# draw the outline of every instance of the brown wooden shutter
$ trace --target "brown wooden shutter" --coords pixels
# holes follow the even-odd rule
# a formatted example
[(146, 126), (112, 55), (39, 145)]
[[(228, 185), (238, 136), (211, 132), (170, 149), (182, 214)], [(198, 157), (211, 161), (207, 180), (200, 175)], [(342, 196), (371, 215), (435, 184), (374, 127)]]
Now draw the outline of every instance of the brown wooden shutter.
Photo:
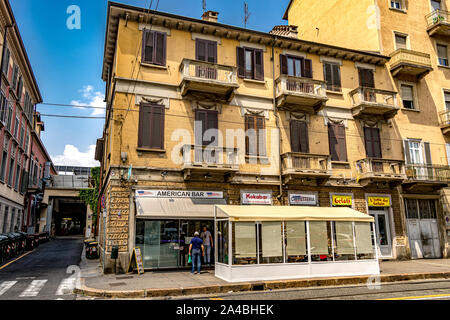
[(404, 140), (403, 143), (403, 147), (405, 156), (406, 164), (411, 164), (411, 157), (410, 153), (409, 142), (408, 140)]
[(195, 112), (195, 118), (196, 122), (194, 132), (195, 130), (195, 144), (200, 146), (205, 144), (204, 143), (203, 138), (204, 137), (204, 133), (206, 130), (207, 125), (206, 122), (207, 117), (206, 112), (206, 110), (202, 110), (198, 109)]
[(339, 161), (347, 161), (346, 139), (345, 131), (345, 127), (343, 124), (339, 124), (338, 126), (337, 124), (337, 133), (338, 133), (337, 137), (338, 139), (338, 143)]
[(165, 65), (166, 63), (166, 34), (164, 33), (159, 32), (155, 32), (155, 59), (154, 63), (160, 65)]
[(329, 148), (332, 162), (333, 161), (339, 161), (339, 157), (337, 149), (338, 142), (337, 137), (336, 129), (336, 125), (329, 123), (328, 126), (329, 146)]
[(254, 57), (255, 65), (254, 63), (255, 69), (255, 76), (254, 74), (255, 80), (259, 80), (263, 81), (264, 79), (264, 64), (263, 57), (264, 59), (263, 51), (261, 50), (254, 50)]
[(265, 121), (264, 117), (259, 116), (254, 118), (256, 118), (256, 130), (257, 136), (256, 135), (258, 150), (257, 156), (265, 156), (266, 154), (266, 133), (264, 129), (265, 129)]
[(299, 140), (300, 135), (300, 131), (299, 124), (298, 126), (299, 121), (293, 120), (291, 120), (290, 125), (290, 131), (291, 151), (294, 152), (300, 152), (301, 148), (300, 147), (300, 138)]
[(431, 155), (430, 148), (430, 143), (428, 142), (424, 142), (425, 159), (427, 165), (432, 165)]
[(332, 73), (332, 78), (333, 88), (334, 90), (339, 89), (340, 89), (341, 85), (340, 66), (337, 64), (333, 64), (331, 65)]
[(373, 158), (374, 156), (373, 149), (372, 136), (372, 132), (371, 128), (367, 127), (364, 127), (364, 135), (366, 152), (366, 156), (370, 158)]
[(366, 148), (366, 153), (367, 157), (372, 158), (382, 158), (381, 145), (380, 137), (380, 133), (378, 128), (374, 128), (366, 127), (364, 129), (365, 144)]
[(150, 124), (150, 109), (151, 109), (150, 105), (146, 104), (141, 104), (140, 106), (139, 117), (138, 139), (138, 147), (141, 148), (150, 148), (151, 143), (150, 142), (150, 130), (149, 132)]
[(324, 80), (326, 81), (328, 90), (332, 90), (333, 88), (333, 84), (332, 69), (332, 65), (328, 63), (324, 63), (323, 67), (324, 69)]
[(345, 126), (341, 124), (328, 124), (329, 132), (329, 143), (330, 153), (333, 161), (347, 161), (346, 143), (345, 130)]
[(213, 41), (208, 41), (207, 44), (207, 61), (211, 63), (217, 63), (217, 42)]
[(280, 55), (280, 74), (285, 75), (289, 74), (288, 73), (288, 60), (286, 55)]
[(304, 59), (303, 62), (303, 75), (301, 76), (308, 78), (312, 78), (312, 60), (308, 59)]
[(202, 61), (206, 61), (206, 43), (204, 40), (200, 39), (196, 39), (196, 60)]
[(153, 63), (154, 53), (154, 46), (153, 33), (149, 30), (144, 29), (143, 35), (142, 46), (142, 61), (148, 63)]
[(360, 86), (364, 87), (373, 88), (374, 88), (374, 77), (373, 70), (361, 68), (358, 68), (359, 74), (359, 78)]
[(151, 110), (150, 131), (150, 140), (152, 149), (164, 149), (164, 126), (165, 106), (160, 106), (154, 105)]
[[(245, 134), (246, 155), (250, 155), (250, 140), (249, 131), (250, 129), (254, 129), (254, 120), (253, 116), (246, 115), (245, 118), (245, 128), (246, 136)], [(254, 141), (251, 142), (254, 143)]]
[(245, 53), (244, 48), (240, 47), (237, 47), (237, 56), (236, 54), (237, 60), (238, 76), (244, 78), (245, 76)]
[(309, 153), (309, 140), (308, 136), (307, 123), (303, 121), (299, 121), (300, 141), (300, 152), (305, 153)]
[(217, 147), (218, 143), (217, 131), (218, 129), (218, 111), (214, 111), (210, 110), (212, 111), (207, 111), (206, 115), (207, 115), (206, 123), (207, 127), (207, 130), (212, 129), (216, 130), (215, 133), (214, 137), (210, 138), (212, 140), (204, 141), (204, 145), (208, 145), (211, 144)]

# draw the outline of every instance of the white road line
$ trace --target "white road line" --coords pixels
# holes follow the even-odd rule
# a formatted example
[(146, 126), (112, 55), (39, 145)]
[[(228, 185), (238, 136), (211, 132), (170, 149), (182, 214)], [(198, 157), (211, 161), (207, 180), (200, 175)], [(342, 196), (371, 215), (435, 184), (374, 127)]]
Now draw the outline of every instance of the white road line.
[(4, 281), (0, 286), (0, 296), (4, 294), (6, 292), (13, 286), (18, 282), (16, 281)]
[(38, 295), (40, 291), (48, 280), (35, 280), (31, 282), (31, 284), (18, 296), (21, 297), (33, 297)]
[(71, 294), (74, 288), (75, 288), (75, 284), (77, 279), (75, 277), (71, 277), (62, 280), (57, 290), (55, 295), (58, 296), (62, 295)]

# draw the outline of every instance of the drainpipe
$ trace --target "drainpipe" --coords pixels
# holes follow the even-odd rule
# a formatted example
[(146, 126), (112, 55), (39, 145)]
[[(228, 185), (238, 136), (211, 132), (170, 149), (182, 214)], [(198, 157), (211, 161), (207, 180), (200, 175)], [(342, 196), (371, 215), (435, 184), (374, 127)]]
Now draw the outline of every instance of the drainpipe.
[(276, 91), (275, 68), (275, 57), (274, 46), (277, 39), (277, 38), (275, 35), (272, 44), (272, 67), (273, 89), (273, 103), (275, 119), (279, 134), (279, 146), (278, 150), (279, 162), (279, 200), (281, 205), (283, 189), (282, 170), (282, 161), (281, 154), (282, 142), (281, 127), (279, 115), (277, 108), (276, 101)]

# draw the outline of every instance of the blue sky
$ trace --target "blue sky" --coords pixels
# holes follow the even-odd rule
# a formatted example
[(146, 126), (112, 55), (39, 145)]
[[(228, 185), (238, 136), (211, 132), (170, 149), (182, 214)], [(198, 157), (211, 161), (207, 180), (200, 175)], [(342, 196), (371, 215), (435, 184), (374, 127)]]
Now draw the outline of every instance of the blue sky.
[[(107, 0), (10, 0), (26, 49), (44, 101), (48, 103), (102, 106), (105, 85), (101, 78), (101, 74), (107, 12)], [(43, 117), (46, 130), (41, 137), (55, 164), (80, 165), (94, 165), (93, 153), (96, 139), (101, 137), (104, 121), (100, 119), (76, 119)], [(274, 25), (287, 23), (281, 19), (290, 0), (247, 0), (251, 14), (247, 28), (269, 32)], [(207, 9), (219, 11), (219, 22), (243, 27), (243, 0), (207, 0)], [(200, 19), (202, 12), (202, 0), (159, 0), (158, 10)], [(38, 111), (44, 114), (53, 114), (87, 116), (102, 116), (102, 110), (38, 105)], [(81, 10), (81, 30), (69, 30), (65, 24), (69, 16), (66, 12), (69, 5), (78, 5)], [(151, 0), (119, 0), (118, 2), (141, 7), (149, 7)], [(153, 0), (152, 10), (156, 8), (157, 0)]]

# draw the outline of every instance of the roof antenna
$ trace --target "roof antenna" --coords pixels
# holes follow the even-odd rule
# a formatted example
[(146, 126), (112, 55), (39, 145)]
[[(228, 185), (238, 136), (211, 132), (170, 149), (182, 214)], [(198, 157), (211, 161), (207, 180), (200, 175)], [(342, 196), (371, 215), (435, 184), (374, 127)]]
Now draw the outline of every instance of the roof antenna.
[(247, 24), (249, 19), (251, 15), (251, 13), (249, 13), (248, 6), (248, 5), (245, 1), (244, 4), (244, 28), (247, 28)]
[(202, 4), (203, 12), (205, 12), (207, 8), (206, 0), (202, 0)]

